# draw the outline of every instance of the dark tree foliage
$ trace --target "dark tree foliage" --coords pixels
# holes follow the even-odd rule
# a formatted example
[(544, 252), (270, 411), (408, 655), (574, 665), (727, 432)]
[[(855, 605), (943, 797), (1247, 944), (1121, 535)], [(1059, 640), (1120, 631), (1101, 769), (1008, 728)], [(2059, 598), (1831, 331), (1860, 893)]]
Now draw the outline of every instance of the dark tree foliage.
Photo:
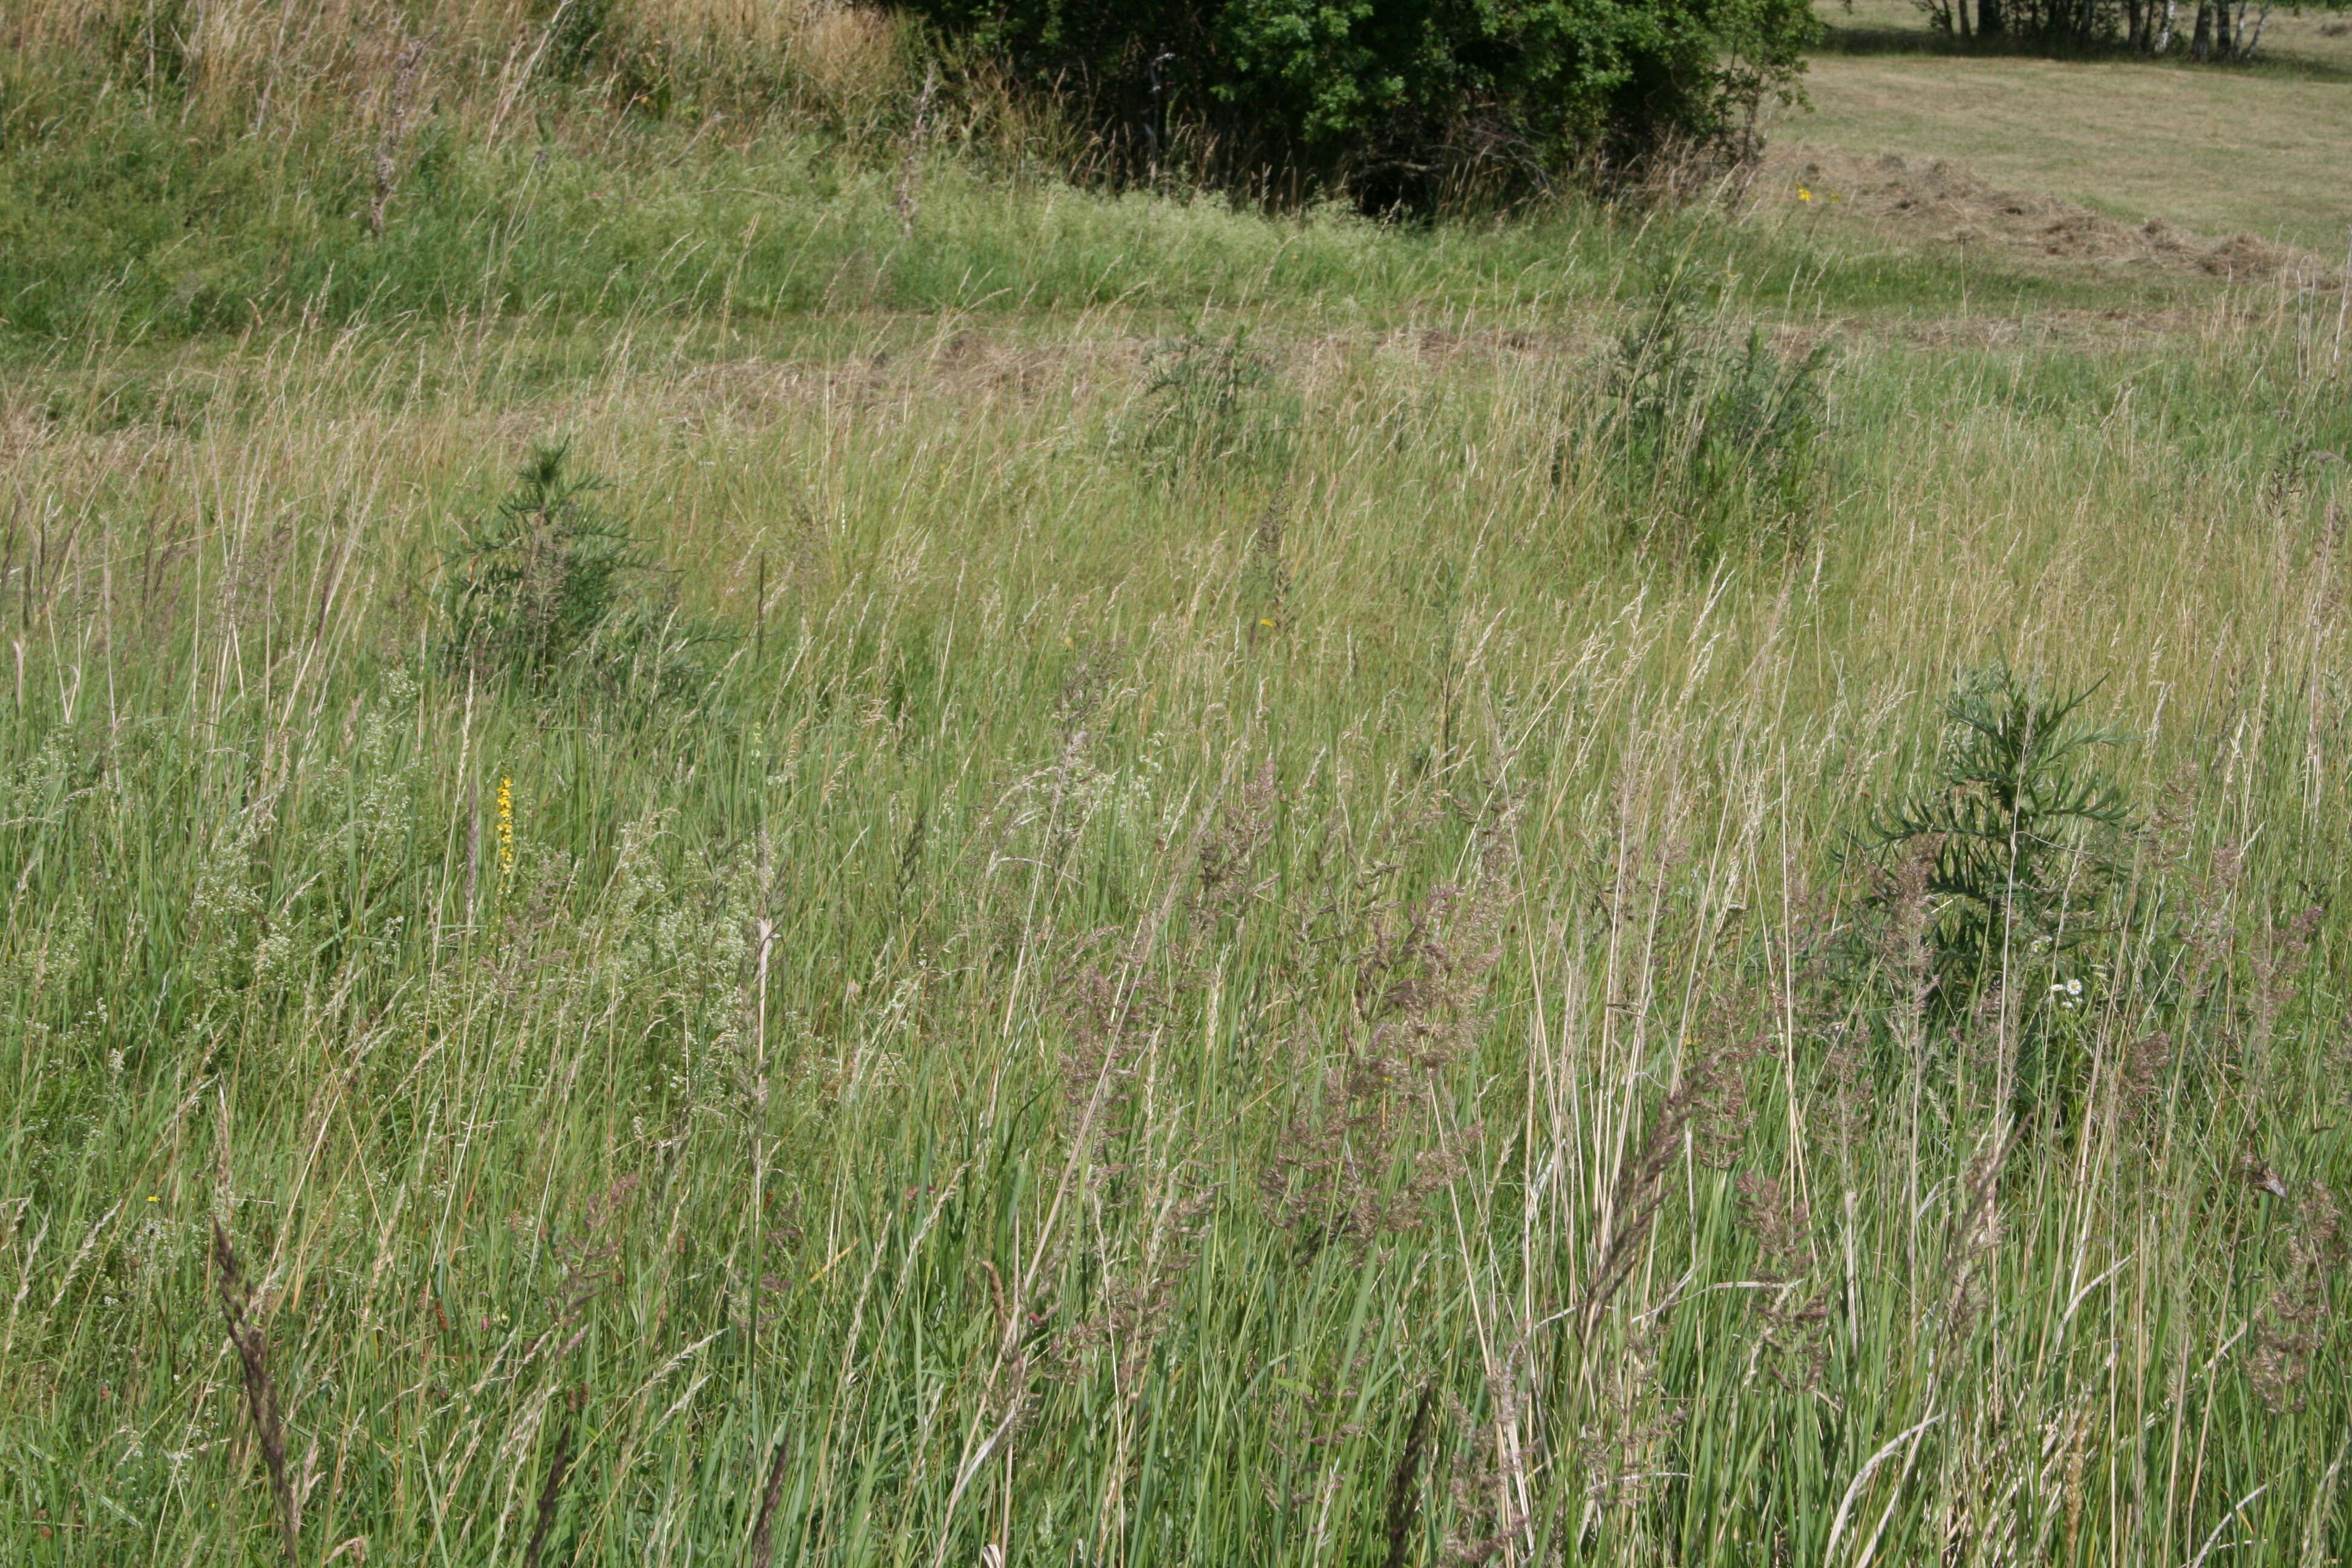
[(1736, 156), (1753, 151), (1756, 111), (1767, 99), (1792, 100), (1815, 22), (1806, 0), (900, 0), (905, 9), (1004, 57), (1021, 81), (1053, 93), (1098, 131), (1116, 173), (1130, 178), (1173, 169), (1267, 196), (1294, 198), (1344, 191), (1369, 209), (1428, 209), (1467, 197), (1545, 188), (1570, 173), (1621, 178), (1667, 149)]

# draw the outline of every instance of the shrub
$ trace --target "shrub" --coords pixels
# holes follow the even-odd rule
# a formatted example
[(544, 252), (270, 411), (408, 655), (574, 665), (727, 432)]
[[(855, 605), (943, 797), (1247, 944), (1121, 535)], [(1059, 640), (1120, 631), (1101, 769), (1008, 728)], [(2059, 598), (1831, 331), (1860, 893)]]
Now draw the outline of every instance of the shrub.
[(1003, 54), (1017, 74), (1073, 105), (1098, 134), (1115, 170), (1130, 176), (1176, 163), (1225, 184), (1292, 197), (1344, 190), (1369, 210), (1429, 210), (1475, 193), (1543, 188), (1569, 170), (1626, 172), (1672, 145), (1741, 153), (1752, 146), (1756, 111), (1769, 97), (1791, 101), (1814, 20), (1803, 0), (1503, 0), (1462, 6), (1399, 0), (903, 0), (904, 9)]
[(604, 486), (599, 479), (566, 473), (568, 444), (540, 447), (519, 472), (516, 487), (488, 518), (466, 529), (448, 556), (443, 604), (448, 628), (446, 650), (452, 663), (478, 672), (495, 670), (533, 682), (545, 680), (588, 641), (616, 608), (625, 574), (646, 565), (626, 532), (587, 499)]

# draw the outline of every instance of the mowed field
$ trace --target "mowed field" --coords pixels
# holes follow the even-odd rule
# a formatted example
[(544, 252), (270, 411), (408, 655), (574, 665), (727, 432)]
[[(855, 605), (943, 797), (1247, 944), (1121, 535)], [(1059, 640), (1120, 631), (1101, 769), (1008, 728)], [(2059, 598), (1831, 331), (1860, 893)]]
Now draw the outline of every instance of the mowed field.
[(1948, 159), (2000, 188), (2059, 196), (2130, 224), (2157, 218), (2220, 238), (2239, 233), (2301, 247), (2340, 265), (2352, 243), (2352, 33), (2337, 12), (2276, 13), (2269, 19), (2256, 63), (2223, 69), (2119, 60), (2057, 61), (1936, 51), (1916, 8), (1890, 0), (1822, 7), (1833, 47), (1815, 57), (1806, 78), (1812, 111), (1782, 115), (1777, 126), (1782, 140), (1872, 158), (1891, 153), (1916, 162)]
[[(183, 75), (29, 25), (0, 64), (0, 1563), (895, 1566), (2324, 1565), (2351, 1535), (2352, 424), (2344, 268), (2315, 260), (2343, 186), (2174, 151), (2169, 128), (2231, 104), (2284, 128), (2339, 85), (2312, 74), (1825, 54), (1802, 121), (1737, 202), (1598, 205), (1416, 225), (1066, 184), (1035, 127), (949, 89), (939, 131), (911, 134), (922, 75), (871, 17), (672, 4), (630, 14), (693, 23), (662, 118), (611, 83), (536, 75), (496, 3), (220, 8)], [(2129, 146), (2076, 156), (1959, 111), (2022, 92)]]

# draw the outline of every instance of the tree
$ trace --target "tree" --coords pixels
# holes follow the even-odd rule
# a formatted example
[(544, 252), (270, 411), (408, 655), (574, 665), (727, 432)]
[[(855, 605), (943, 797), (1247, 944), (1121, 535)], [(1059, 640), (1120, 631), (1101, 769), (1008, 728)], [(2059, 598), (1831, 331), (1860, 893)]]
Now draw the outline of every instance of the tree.
[[(2202, 61), (2241, 61), (2254, 56), (2275, 0), (2197, 0), (2192, 34), (2184, 46), (2179, 36), (2180, 0), (1977, 0), (1972, 30), (1968, 0), (1917, 0), (1936, 28), (1965, 37), (2008, 37), (2028, 46), (2066, 49), (2122, 47), (2139, 54), (2164, 56), (2184, 47), (2191, 58)], [(2344, 0), (2323, 0), (2333, 8), (2340, 8)]]

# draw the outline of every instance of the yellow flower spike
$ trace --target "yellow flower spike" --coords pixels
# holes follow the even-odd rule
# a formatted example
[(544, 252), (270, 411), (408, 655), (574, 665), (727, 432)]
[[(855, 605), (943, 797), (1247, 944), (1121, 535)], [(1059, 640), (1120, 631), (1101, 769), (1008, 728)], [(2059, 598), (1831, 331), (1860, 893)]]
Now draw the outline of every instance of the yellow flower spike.
[(511, 870), (514, 861), (514, 817), (511, 778), (502, 776), (497, 796), (499, 867), (502, 872)]

